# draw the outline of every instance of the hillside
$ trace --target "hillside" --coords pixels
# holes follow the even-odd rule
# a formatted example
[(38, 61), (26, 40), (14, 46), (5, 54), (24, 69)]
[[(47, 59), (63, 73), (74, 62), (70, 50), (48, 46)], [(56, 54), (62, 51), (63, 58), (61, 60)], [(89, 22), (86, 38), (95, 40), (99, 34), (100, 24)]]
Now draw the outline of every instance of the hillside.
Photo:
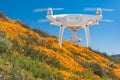
[(74, 45), (64, 40), (63, 41), (63, 46), (61, 49), (58, 45), (58, 38), (52, 36), (47, 34), (44, 32), (36, 30), (31, 29), (24, 24), (19, 21), (13, 20), (10, 19), (4, 16), (0, 16), (0, 80), (7, 80), (5, 79), (12, 80), (102, 80), (119, 80), (120, 78), (120, 63), (116, 63), (112, 62), (109, 58), (107, 58), (104, 56), (95, 52), (95, 51), (90, 50), (83, 46)]
[(115, 54), (117, 55), (113, 55), (115, 56), (119, 58), (120, 58), (120, 54)]

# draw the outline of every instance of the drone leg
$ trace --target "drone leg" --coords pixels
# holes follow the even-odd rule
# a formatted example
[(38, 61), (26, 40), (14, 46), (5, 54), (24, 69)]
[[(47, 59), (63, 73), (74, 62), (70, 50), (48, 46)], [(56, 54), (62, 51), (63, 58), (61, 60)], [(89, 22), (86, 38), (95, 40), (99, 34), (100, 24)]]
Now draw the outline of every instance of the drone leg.
[(84, 29), (86, 37), (87, 46), (89, 49), (90, 45), (90, 39), (89, 30), (88, 26), (85, 26)]
[(59, 41), (58, 39), (59, 45), (61, 48), (62, 46), (62, 38), (64, 30), (64, 26), (60, 26), (59, 37)]

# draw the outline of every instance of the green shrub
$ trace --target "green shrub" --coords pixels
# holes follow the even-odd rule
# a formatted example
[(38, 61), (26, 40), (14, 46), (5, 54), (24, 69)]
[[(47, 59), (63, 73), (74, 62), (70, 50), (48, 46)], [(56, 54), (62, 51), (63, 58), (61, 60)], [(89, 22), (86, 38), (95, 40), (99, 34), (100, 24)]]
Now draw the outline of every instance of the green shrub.
[(77, 59), (75, 59), (76, 62), (81, 65), (85, 68), (90, 68), (90, 63), (89, 62), (85, 62)]
[(24, 23), (19, 20), (16, 20), (16, 23), (20, 24), (21, 26), (26, 28), (29, 29), (30, 29), (30, 26), (29, 25)]
[(10, 48), (10, 44), (9, 40), (1, 38), (0, 39), (0, 53), (5, 53), (9, 52)]
[(54, 74), (54, 79), (57, 80), (63, 80), (64, 76), (59, 72), (58, 72)]
[(116, 76), (112, 70), (105, 68), (103, 68), (104, 74), (104, 76), (106, 76), (110, 79), (115, 80), (119, 80), (118, 76), (117, 78)]
[(115, 57), (117, 56), (111, 55), (107, 55), (107, 53), (103, 52), (98, 51), (100, 50), (94, 50), (91, 48), (89, 48), (90, 50), (104, 57), (108, 59), (112, 62), (114, 62), (116, 65), (116, 63), (120, 63), (120, 58)]
[(106, 58), (110, 57), (109, 56), (109, 54), (108, 56), (106, 52), (100, 52), (99, 50), (95, 50), (91, 48), (88, 49), (92, 51), (92, 52), (96, 52), (95, 53), (100, 55)]
[(103, 77), (104, 73), (103, 75), (103, 70), (101, 66), (100, 65), (100, 64), (92, 62), (91, 61), (90, 66), (91, 68), (94, 73), (95, 74), (101, 77)]
[(0, 18), (4, 18), (5, 16), (6, 15), (2, 12), (0, 12)]
[(116, 58), (118, 57), (111, 55), (113, 56), (109, 56), (108, 58), (110, 61), (116, 63), (114, 64), (119, 64), (120, 62), (120, 58)]
[(112, 68), (117, 68), (114, 62), (109, 62), (108, 65), (109, 66)]
[(10, 21), (9, 20), (3, 12), (0, 12), (0, 18), (1, 18), (6, 21)]
[(0, 37), (2, 38), (6, 38), (6, 35), (5, 31), (1, 31), (0, 29)]
[[(9, 63), (11, 67), (10, 68), (11, 70), (9, 72), (9, 79), (7, 78), (4, 79), (7, 80), (5, 79), (10, 80), (38, 80), (36, 79), (45, 80), (63, 80), (63, 75), (60, 73), (55, 71), (55, 68), (47, 67), (46, 68), (46, 64), (42, 63), (37, 59), (32, 60), (29, 58), (28, 58), (25, 56), (18, 55), (18, 56), (13, 55), (9, 54), (4, 55), (3, 53), (4, 56), (1, 58), (3, 59)], [(8, 67), (7, 65), (6, 68)], [(3, 66), (2, 69), (4, 68)], [(5, 75), (7, 74), (6, 72)]]
[[(87, 62), (79, 61), (81, 60), (76, 60), (76, 62), (80, 64), (85, 68), (90, 68), (93, 73), (99, 76), (104, 79), (105, 78), (105, 80), (106, 80), (106, 78), (109, 79), (107, 78), (114, 80), (119, 80), (114, 73), (114, 72), (109, 69), (105, 68), (101, 66), (97, 63), (91, 62), (92, 63)], [(113, 63), (111, 63), (107, 64), (111, 67), (117, 68), (116, 67), (114, 63)]]
[(8, 53), (10, 49), (10, 42), (6, 37), (5, 32), (1, 31), (0, 31), (0, 53)]
[(87, 69), (86, 69), (79, 75), (81, 76), (83, 80), (97, 80), (96, 77), (91, 70)]
[(39, 34), (41, 35), (39, 36), (45, 37), (49, 37), (50, 35), (45, 32), (41, 31), (42, 30), (32, 29), (33, 31)]
[(79, 61), (81, 60), (76, 60), (76, 62), (80, 64), (85, 68), (92, 68), (90, 69), (94, 72), (93, 73), (101, 77), (103, 77), (104, 73), (103, 75), (103, 70), (101, 66), (100, 65), (100, 64), (92, 62), (91, 63), (87, 62)]

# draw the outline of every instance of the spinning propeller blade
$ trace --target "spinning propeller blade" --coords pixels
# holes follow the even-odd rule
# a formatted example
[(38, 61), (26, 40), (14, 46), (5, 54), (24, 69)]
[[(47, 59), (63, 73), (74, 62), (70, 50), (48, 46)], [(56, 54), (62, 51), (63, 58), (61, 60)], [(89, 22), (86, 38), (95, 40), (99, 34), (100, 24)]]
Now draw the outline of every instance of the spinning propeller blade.
[(64, 8), (51, 8), (54, 10), (64, 10)]
[[(48, 10), (48, 8), (37, 8), (39, 9), (35, 9), (34, 12), (43, 12)], [(52, 8), (52, 10), (64, 10), (64, 8)]]
[(37, 21), (40, 23), (50, 22), (48, 21), (50, 20), (45, 19), (41, 19)]
[[(84, 11), (94, 11), (98, 9), (99, 8), (84, 8)], [(114, 11), (114, 9), (110, 9), (102, 8), (101, 7), (102, 11)]]
[(113, 22), (113, 20), (98, 20), (101, 22)]

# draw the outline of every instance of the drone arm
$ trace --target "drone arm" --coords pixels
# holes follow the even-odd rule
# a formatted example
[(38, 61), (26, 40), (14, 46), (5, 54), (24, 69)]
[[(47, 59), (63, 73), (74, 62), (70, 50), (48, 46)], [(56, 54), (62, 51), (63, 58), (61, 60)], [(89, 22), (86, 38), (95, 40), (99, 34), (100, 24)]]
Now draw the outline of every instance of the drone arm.
[(47, 15), (46, 18), (51, 21), (54, 21), (56, 19), (52, 16), (54, 15)]
[(85, 26), (83, 27), (85, 32), (86, 37), (87, 47), (90, 47), (90, 39), (89, 30), (88, 26)]
[(61, 48), (62, 46), (62, 38), (64, 30), (64, 26), (60, 26), (59, 37), (59, 41), (58, 39), (59, 45)]

